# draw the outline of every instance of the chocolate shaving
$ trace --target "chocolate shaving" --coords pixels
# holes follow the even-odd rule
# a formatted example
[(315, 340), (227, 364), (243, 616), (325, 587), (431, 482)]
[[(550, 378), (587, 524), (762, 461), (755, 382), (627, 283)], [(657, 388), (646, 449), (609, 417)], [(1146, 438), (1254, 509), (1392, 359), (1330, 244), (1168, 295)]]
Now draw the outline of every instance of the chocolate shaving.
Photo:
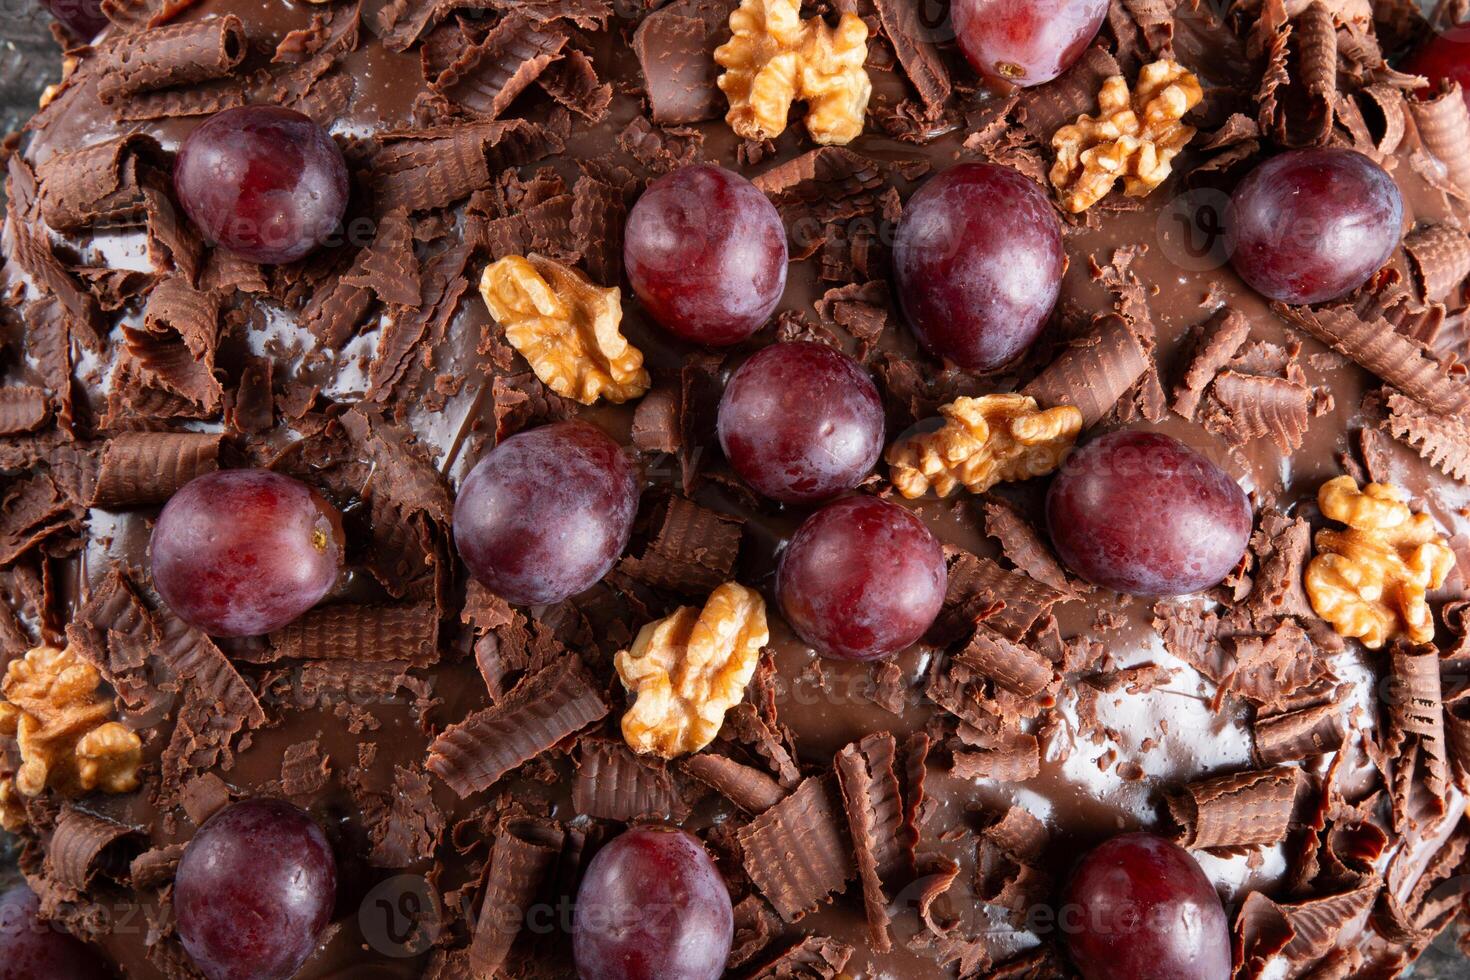
[(1388, 318), (1395, 311), (1380, 309), (1369, 300), (1360, 300), (1358, 307), (1342, 305), (1315, 310), (1272, 303), (1272, 309), (1291, 324), (1297, 326), (1433, 411), (1444, 415), (1461, 416), (1470, 410), (1470, 385), (1446, 373), (1442, 365), (1421, 345), (1397, 332)]
[(1089, 48), (1075, 64), (1056, 80), (1043, 85), (1025, 89), (1020, 96), (1017, 109), (1019, 121), (1041, 146), (1050, 146), (1052, 137), (1062, 126), (1074, 123), (1082, 114), (1096, 111), (1098, 94), (1107, 78), (1124, 74), (1117, 61), (1101, 45)]
[(418, 668), (438, 661), (438, 612), (432, 602), (394, 605), (362, 605), (340, 604), (317, 607), (269, 637), (274, 657), (305, 660), (346, 660), (364, 662), (408, 661)]
[(175, 276), (162, 281), (151, 291), (145, 312), (143, 330), (124, 327), (127, 348), (150, 378), (167, 390), (193, 403), (209, 414), (219, 411), (224, 390), (214, 374), (214, 360), (221, 303), (216, 295), (196, 290), (183, 277)]
[(95, 51), (101, 62), (97, 94), (103, 103), (112, 104), (162, 89), (179, 88), (226, 77), (238, 66), (246, 54), (247, 40), (241, 20), (233, 14), (218, 18), (174, 25), (110, 38)]
[(1443, 224), (1432, 224), (1413, 231), (1404, 240), (1404, 248), (1412, 263), (1421, 299), (1428, 302), (1445, 301), (1470, 275), (1470, 237), (1462, 230)]
[(1074, 598), (1028, 576), (1008, 571), (989, 559), (979, 557), (965, 551), (953, 550), (948, 553), (948, 579), (944, 605), (926, 639), (937, 644), (948, 644), (972, 634), (976, 623), (983, 619), (989, 627), (1012, 641), (1023, 640), (1037, 620), (1058, 603)]
[(0, 495), (0, 567), (7, 566), (54, 535), (67, 530), (79, 530), (82, 508), (64, 495), (49, 474), (38, 472), (28, 477), (11, 482)]
[(512, 11), (501, 19), (478, 44), (470, 45), (429, 87), (476, 115), (493, 120), (502, 115), (522, 92), (536, 81), (549, 65), (558, 58), (568, 39), (565, 33), (555, 28), (536, 24), (520, 11)]
[(1085, 339), (1066, 349), (1037, 377), (1022, 389), (1022, 393), (1035, 398), (1044, 407), (1075, 406), (1082, 412), (1085, 428), (1091, 427), (1107, 416), (1117, 402), (1145, 375), (1152, 363), (1149, 354), (1127, 321), (1117, 314), (1108, 314), (1095, 319), (1093, 332)]
[(590, 123), (600, 123), (608, 113), (613, 93), (611, 84), (600, 82), (592, 59), (580, 50), (573, 49), (566, 52), (564, 57), (544, 71), (537, 80), (540, 87), (561, 106), (582, 116)]
[(828, 937), (807, 935), (774, 959), (751, 973), (748, 980), (838, 980), (855, 951), (850, 945)]
[(984, 779), (1005, 782), (1024, 782), (1040, 774), (1040, 745), (1035, 735), (1019, 732), (1008, 732), (992, 740), (993, 744), (976, 751), (958, 751), (953, 754), (951, 774), (960, 779)]
[(1311, 527), (1301, 518), (1290, 519), (1277, 510), (1265, 510), (1251, 539), (1250, 549), (1256, 560), (1257, 572), (1252, 590), (1246, 601), (1246, 608), (1258, 617), (1277, 616), (1295, 616), (1310, 621), (1314, 614), (1305, 590), (1303, 577), (1311, 546)]
[(76, 893), (89, 891), (97, 874), (106, 871), (120, 880), (133, 855), (119, 855), (118, 850), (141, 837), (140, 831), (106, 818), (88, 813), (68, 805), (62, 811), (46, 850), (44, 867), (47, 877)]
[(1284, 840), (1289, 828), (1301, 779), (1301, 771), (1291, 768), (1279, 768), (1233, 774), (1191, 783), (1165, 797), (1169, 812), (1179, 829), (1176, 840), (1183, 848), (1204, 850), (1228, 850), (1258, 845), (1272, 845)]
[(282, 794), (290, 797), (307, 796), (318, 792), (325, 787), (330, 778), (331, 770), (330, 760), (322, 750), (319, 740), (313, 739), (288, 746), (282, 756), (280, 784)]
[(51, 419), (51, 411), (44, 391), (36, 386), (0, 388), (0, 436), (8, 436), (37, 431)]
[(650, 13), (641, 21), (633, 37), (633, 48), (642, 70), (653, 122), (664, 125), (697, 123), (719, 116), (724, 108), (724, 99), (716, 84), (719, 69), (713, 57), (714, 51), (729, 36), (728, 17), (733, 5), (725, 0), (678, 0)]
[(372, 178), (378, 197), (378, 208), (385, 213), (401, 210), (416, 212), (446, 207), (491, 184), (493, 175), (561, 151), (562, 141), (542, 127), (521, 119), (471, 124), (405, 133), (390, 139), (373, 159)]
[(1395, 392), (1389, 394), (1387, 401), (1389, 412), (1386, 426), (1393, 436), (1418, 451), (1425, 459), (1448, 475), (1463, 482), (1470, 482), (1470, 422), (1459, 416), (1448, 416), (1428, 411), (1418, 403)]
[(395, 765), (393, 783), (387, 793), (372, 795), (360, 801), (371, 844), (368, 854), (369, 866), (381, 868), (403, 868), (432, 857), (437, 843), (445, 828), (445, 818), (433, 801), (433, 787), (426, 774), (419, 770)]
[(82, 287), (54, 253), (49, 238), (43, 234), (38, 223), (30, 217), (37, 205), (37, 189), (35, 177), (18, 152), (9, 156), (8, 171), (5, 234), (0, 240), (4, 243), (6, 260), (13, 263), (36, 283), (37, 287), (55, 297), (69, 317), (68, 328), (85, 327), (93, 339), (101, 339), (101, 311), (94, 297)]
[(1065, 572), (1035, 527), (1023, 517), (1017, 508), (1008, 502), (998, 498), (987, 501), (984, 508), (986, 533), (1000, 542), (1003, 554), (1022, 571), (1038, 581), (1060, 592), (1068, 592), (1070, 588)]
[(629, 556), (620, 561), (619, 570), (635, 580), (650, 586), (690, 595), (705, 595), (730, 579), (741, 545), (743, 521), (702, 507), (681, 496), (673, 496), (668, 501), (658, 533), (640, 558)]
[(1433, 100), (1409, 99), (1409, 105), (1423, 144), (1445, 170), (1449, 181), (1461, 199), (1470, 200), (1470, 113), (1459, 84), (1449, 84)]
[(844, 803), (862, 889), (871, 947), (883, 953), (892, 948), (885, 884), (895, 882), (904, 860), (897, 841), (903, 817), (899, 784), (895, 771), (896, 743), (891, 733), (869, 735), (839, 751), (833, 763)]
[(819, 226), (870, 211), (876, 207), (876, 192), (885, 186), (883, 167), (879, 162), (842, 147), (829, 146), (816, 149), (773, 167), (755, 178), (753, 184), (772, 199), (789, 227), (813, 220)]
[(512, 769), (556, 746), (564, 739), (606, 716), (609, 709), (576, 656), (568, 655), (524, 680), (495, 706), (473, 713), (461, 722), (450, 726), (431, 744), (426, 765), (462, 798), (491, 786)]
[(102, 509), (115, 510), (162, 504), (184, 485), (197, 477), (217, 470), (222, 437), (216, 434), (198, 433), (133, 432), (121, 434), (107, 441), (102, 452), (91, 504)]
[(874, 4), (883, 27), (906, 74), (918, 92), (929, 117), (936, 118), (941, 115), (952, 91), (952, 85), (947, 68), (935, 44), (930, 39), (935, 27), (921, 22), (919, 5), (903, 0), (875, 0)]
[(211, 639), (199, 630), (184, 623), (164, 606), (153, 612), (159, 628), (158, 644), (155, 653), (157, 660), (173, 677), (186, 682), (189, 692), (209, 699), (211, 708), (236, 727), (243, 724), (253, 728), (265, 724), (265, 714), (251, 688)]
[(41, 216), (51, 228), (64, 232), (76, 231), (96, 224), (129, 222), (142, 219), (146, 212), (146, 203), (141, 184), (140, 165), (159, 161), (159, 146), (151, 137), (136, 133), (115, 138), (83, 149), (53, 157), (37, 170), (42, 187), (39, 200)]
[[(353, 267), (340, 281), (342, 285), (372, 290), (383, 303), (407, 307), (418, 307), (422, 301), (421, 271), (415, 255), (412, 227), (405, 211), (394, 211), (380, 219), (372, 244), (355, 260)], [(362, 316), (358, 313), (354, 320)]]
[(1053, 681), (1052, 665), (1038, 652), (1011, 640), (993, 629), (986, 623), (980, 623), (964, 649), (954, 654), (954, 660), (989, 678), (1002, 687), (1024, 698), (1032, 698), (1046, 690)]
[(129, 884), (138, 889), (161, 888), (173, 879), (186, 846), (182, 844), (171, 844), (154, 847), (142, 853), (131, 862), (128, 876)]
[(574, 185), (570, 231), (575, 249), (581, 254), (588, 274), (594, 281), (606, 286), (616, 286), (622, 278), (623, 231), (627, 210), (621, 193), (599, 180), (584, 176)]
[(779, 803), (786, 795), (785, 790), (767, 774), (723, 756), (705, 752), (690, 757), (683, 762), (682, 769), (688, 775), (711, 787), (746, 812), (759, 815)]
[(841, 893), (857, 871), (844, 820), (840, 817), (841, 803), (835, 782), (831, 776), (806, 778), (791, 795), (736, 832), (743, 851), (744, 869), (786, 923), (795, 923), (834, 893)]
[(1241, 443), (1267, 435), (1283, 453), (1293, 453), (1302, 446), (1314, 404), (1314, 393), (1306, 385), (1281, 378), (1225, 371), (1215, 377), (1212, 393), (1229, 418), (1225, 426), (1213, 425), (1207, 417), (1206, 427), (1223, 428), (1232, 440)]
[(1395, 826), (1402, 832), (1405, 828), (1416, 829), (1435, 822), (1445, 814), (1449, 776), (1438, 653), (1431, 647), (1417, 648), (1398, 647), (1393, 650), (1390, 659), (1390, 672), (1393, 682), (1392, 695), (1389, 699), (1389, 733), (1384, 748), (1392, 763), (1390, 784)]
[(527, 924), (527, 918), (543, 885), (547, 883), (562, 852), (566, 832), (550, 820), (526, 817), (509, 819), (500, 826), (491, 852), (485, 893), (469, 950), (468, 960), (472, 976), (492, 977), (504, 966), (516, 938)]
[(1202, 397), (1219, 372), (1231, 362), (1249, 337), (1250, 321), (1242, 314), (1231, 307), (1223, 307), (1199, 328), (1199, 336), (1194, 353), (1179, 385), (1175, 387), (1171, 408), (1186, 419), (1194, 419)]
[(1343, 710), (1335, 701), (1295, 711), (1258, 719), (1253, 723), (1254, 759), (1258, 765), (1265, 767), (1301, 760), (1337, 751), (1342, 747), (1345, 737)]
[(539, 202), (505, 217), (478, 224), (474, 237), (478, 245), (492, 259), (513, 255), (539, 254), (568, 259), (574, 258), (574, 234), (572, 230), (574, 200), (571, 195), (562, 194)]
[(577, 813), (593, 818), (629, 822), (642, 818), (655, 818), (682, 822), (688, 817), (689, 807), (680, 795), (668, 767), (660, 760), (639, 759), (624, 743), (603, 739), (588, 739), (581, 743), (580, 754), (572, 785), (572, 806)]

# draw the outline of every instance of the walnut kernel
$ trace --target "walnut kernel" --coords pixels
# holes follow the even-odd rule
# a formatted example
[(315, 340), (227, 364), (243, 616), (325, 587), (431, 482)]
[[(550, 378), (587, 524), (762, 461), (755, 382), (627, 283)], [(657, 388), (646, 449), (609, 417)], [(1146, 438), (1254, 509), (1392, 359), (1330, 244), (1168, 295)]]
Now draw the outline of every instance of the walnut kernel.
[(1143, 66), (1132, 95), (1122, 75), (1106, 79), (1098, 96), (1099, 112), (1096, 116), (1081, 115), (1076, 123), (1060, 128), (1052, 138), (1056, 159), (1049, 176), (1068, 212), (1082, 212), (1105, 197), (1117, 179), (1123, 178), (1127, 196), (1143, 198), (1170, 176), (1172, 161), (1197, 131), (1179, 121), (1204, 98), (1198, 78), (1177, 63), (1165, 60)]
[(1323, 529), (1314, 536), (1317, 553), (1306, 569), (1306, 588), (1314, 610), (1343, 636), (1358, 638), (1372, 650), (1401, 635), (1418, 644), (1432, 641), (1435, 629), (1426, 593), (1442, 586), (1457, 559), (1429, 516), (1411, 512), (1406, 492), (1391, 484), (1369, 484), (1360, 491), (1353, 477), (1343, 476), (1324, 483), (1318, 494), (1319, 507), (1327, 518), (1348, 525), (1346, 530)]
[(112, 699), (98, 690), (101, 680), (96, 669), (67, 648), (37, 647), (10, 664), (0, 690), (6, 700), (0, 702), (0, 734), (16, 739), (22, 762), (12, 779), (13, 791), (33, 798), (49, 787), (68, 796), (96, 790), (111, 793), (130, 792), (138, 788), (137, 770), (141, 762), (141, 741), (136, 734), (117, 722), (107, 720), (113, 711)]
[(667, 759), (699, 751), (711, 742), (721, 729), (726, 711), (741, 701), (756, 667), (760, 650), (769, 640), (764, 601), (757, 592), (730, 581), (712, 592), (702, 610), (683, 606), (668, 617), (643, 626), (630, 649), (616, 654), (615, 665), (623, 684), (637, 698), (620, 723), (625, 740), (637, 753), (654, 754)]
[(973, 398), (961, 398), (939, 409), (947, 420), (942, 429), (905, 438), (890, 447), (885, 457), (890, 466), (890, 479), (902, 495), (913, 500), (932, 489), (941, 497), (948, 496), (961, 484), (972, 493), (982, 493), (999, 482), (1027, 479), (1053, 472), (1071, 450), (1084, 422), (1081, 412), (1073, 406), (1061, 406), (1042, 411), (1034, 398), (1018, 394), (996, 394)]
[(643, 354), (620, 333), (621, 297), (618, 288), (600, 288), (575, 269), (539, 255), (505, 257), (485, 268), (479, 289), (490, 314), (503, 326), (507, 341), (526, 358), (539, 379), (558, 395), (589, 405), (603, 398), (620, 404), (647, 393), (651, 380), (643, 364)]
[(737, 135), (750, 140), (774, 139), (784, 131), (792, 102), (802, 100), (809, 105), (805, 124), (815, 143), (845, 145), (861, 134), (872, 87), (866, 69), (868, 29), (863, 19), (852, 13), (843, 13), (835, 29), (818, 16), (803, 22), (800, 15), (800, 0), (745, 0), (728, 17), (733, 37), (714, 52), (715, 61), (725, 69), (717, 82), (731, 104), (726, 120)]

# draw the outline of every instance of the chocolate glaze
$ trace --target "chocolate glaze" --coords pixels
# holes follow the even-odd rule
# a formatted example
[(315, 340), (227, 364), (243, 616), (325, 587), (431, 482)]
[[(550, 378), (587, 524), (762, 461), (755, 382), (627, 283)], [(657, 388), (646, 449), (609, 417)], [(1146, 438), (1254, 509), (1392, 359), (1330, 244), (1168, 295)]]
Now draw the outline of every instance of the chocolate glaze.
[[(1152, 625), (1151, 602), (1097, 593), (1057, 609), (1063, 637), (1098, 632), (1115, 667), (1155, 662), (1177, 669), (1172, 681), (1146, 693), (1101, 697), (1099, 717), (1122, 737), (1094, 742), (1073, 688), (1062, 688), (1038, 777), (1019, 784), (961, 780), (931, 767), (927, 785), (934, 803), (925, 826), (943, 828), (1014, 802), (1033, 812), (1052, 832), (1052, 864), (1060, 871), (1078, 851), (1121, 830), (1160, 825), (1162, 787), (1252, 765), (1249, 714), (1235, 701), (1212, 709), (1214, 685), (1167, 653)], [(1168, 205), (1182, 189), (1170, 184), (1143, 203), (1067, 229), (1069, 266), (1052, 336), (1064, 336), (1117, 301), (1089, 270), (1089, 258), (1106, 265), (1118, 247), (1140, 246), (1131, 267), (1148, 291), (1163, 378), (1178, 377), (1186, 334), (1223, 300), (1250, 319), (1253, 339), (1287, 344), (1299, 339), (1226, 267), (1199, 268)], [(936, 650), (921, 645), (898, 656), (908, 695), (901, 715), (888, 713), (865, 698), (869, 667), (820, 660), (775, 616), (772, 623), (781, 721), (793, 730), (803, 761), (825, 768), (836, 750), (871, 731), (889, 730), (899, 737), (924, 729), (938, 709), (922, 697), (924, 675)], [(1313, 358), (1325, 349), (1308, 338), (1302, 355), (1309, 385), (1329, 387), (1336, 407), (1312, 422), (1301, 449), (1286, 453), (1264, 438), (1239, 449), (1176, 415), (1153, 425), (1218, 461), (1262, 502), (1312, 516), (1317, 486), (1340, 473), (1339, 454), (1352, 453), (1363, 394), (1379, 382), (1340, 358)], [(329, 708), (292, 703), (266, 705), (277, 724), (253, 732), (223, 779), (240, 796), (279, 777), (282, 753), (303, 738), (316, 737), (339, 770), (355, 764), (360, 742), (377, 743), (368, 785), (387, 790), (395, 766), (421, 767), (430, 740), (402, 694), (366, 705), (376, 728), (355, 734)], [(404, 418), (454, 488), (488, 445), (496, 424), (483, 362), (475, 348), (489, 317), (471, 288), (435, 355), (441, 372), (466, 375), (466, 384), (435, 410), (413, 397), (403, 399)], [(428, 954), (406, 955), (391, 910), (398, 884), (431, 871), (428, 862), (392, 874), (346, 860), (337, 925), (299, 976), (306, 978), (380, 978), (420, 976)], [(278, 379), (320, 385), (326, 397), (348, 403), (362, 396), (379, 328), (369, 328), (340, 351), (321, 350), (290, 312), (264, 305), (244, 344), (275, 359)], [(353, 96), (330, 130), (343, 142), (414, 127), (413, 104), (423, 87), (418, 53), (393, 53), (370, 36), (346, 60)], [(171, 152), (198, 120), (117, 124), (86, 81), (66, 88), (24, 153), (33, 166), (125, 131), (145, 131)], [(564, 155), (548, 162), (570, 182), (578, 176), (577, 160), (602, 156), (641, 108), (633, 89), (641, 75), (628, 43), (634, 23), (614, 18), (612, 31), (598, 38), (597, 65), (619, 90), (606, 121), (574, 132)], [(143, 567), (152, 512), (93, 512), (78, 559), (61, 567), (66, 610), (75, 609), (116, 562)], [(897, 920), (894, 952), (870, 952), (856, 885), (847, 895), (802, 921), (798, 931), (830, 935), (859, 949), (847, 971), (856, 978), (936, 976), (933, 960), (906, 950), (903, 941), (918, 926), (911, 916)], [(776, 557), (806, 511), (763, 504), (755, 509), (717, 484), (704, 484), (695, 498), (706, 506), (741, 514), (748, 522), (739, 579), (769, 593)], [(1470, 489), (1443, 476), (1398, 442), (1386, 441), (1391, 472), (1470, 555)], [(268, 51), (287, 31), (305, 26), (318, 8), (285, 0), (204, 0), (179, 17), (187, 22), (235, 13), (255, 45)], [(487, 704), (483, 682), (459, 640), (450, 639), (445, 662), (421, 672), (441, 702), (428, 711), (428, 723), (438, 729)], [(984, 534), (979, 500), (965, 497), (908, 503), (944, 542), (989, 557), (999, 550)], [(1282, 847), (1230, 857), (1199, 855), (1228, 902), (1279, 882), (1288, 865)], [(872, 158), (927, 161), (935, 171), (966, 155), (963, 128), (952, 127), (921, 146), (886, 139), (872, 127), (852, 148)], [(301, 801), (321, 818), (345, 855), (361, 851), (366, 832), (355, 800), (335, 781)], [(186, 842), (194, 827), (182, 814), (163, 819), (142, 795), (88, 798), (94, 811), (149, 829), (153, 843)], [(148, 269), (143, 232), (124, 228), (66, 240), (86, 264)], [(1412, 130), (1391, 166), (1407, 201), (1408, 223), (1461, 219), (1405, 162), (1418, 147)], [(104, 948), (131, 977), (158, 975), (143, 953), (150, 908), (123, 908)], [(676, 369), (691, 352), (650, 325), (626, 290), (624, 328), (657, 374)], [(1354, 648), (1333, 662), (1365, 727), (1371, 726), (1381, 661)], [(79, 351), (77, 393), (102, 415), (118, 344), (101, 352)], [(812, 260), (793, 263), (782, 309), (803, 312), (827, 289)], [(1351, 737), (1338, 777), (1351, 798), (1371, 788), (1376, 777), (1357, 733)], [(983, 906), (954, 910), (970, 925), (991, 919), (995, 949), (1025, 950), (1037, 941)], [(702, 123), (703, 157), (736, 168), (738, 143), (721, 120)], [(516, 779), (516, 794), (550, 801), (555, 816), (571, 817), (565, 779), (553, 784)], [(794, 126), (765, 163), (739, 168), (752, 177), (811, 148)], [(433, 797), (452, 827), (483, 802), (484, 793), (463, 802), (436, 780)], [(633, 409), (601, 407), (580, 413), (628, 442)], [(169, 719), (127, 718), (143, 734), (151, 762), (168, 742)], [(907, 97), (900, 73), (873, 70), (877, 102), (893, 104)], [(1399, 845), (1431, 856), (1456, 823), (1451, 820)], [(647, 461), (649, 485), (677, 484), (677, 464), (663, 457)], [(360, 572), (346, 575), (336, 597), (373, 598), (374, 584)], [(1001, 493), (1033, 511), (1044, 484), (1002, 487)], [(450, 860), (436, 884), (443, 893), (464, 883), (467, 864)], [(902, 328), (885, 331), (882, 345), (916, 357), (912, 337)], [(12, 359), (7, 376), (16, 383), (37, 382), (35, 363)], [(1193, 65), (1211, 82), (1232, 76), (1227, 50), (1219, 63)], [(696, 810), (695, 825), (729, 817), (729, 810), (705, 805)], [(983, 112), (990, 94), (961, 95), (969, 111)], [(970, 390), (998, 390), (1007, 381), (969, 379)], [(1103, 610), (1118, 617), (1116, 627), (1099, 633), (1096, 618)], [(1443, 597), (1463, 595), (1465, 581), (1457, 572)], [(6, 284), (37, 291), (6, 266)], [(1123, 762), (1139, 767), (1142, 779), (1119, 775)], [(1452, 789), (1450, 813), (1463, 811), (1464, 799)], [(3, 338), (24, 351), (23, 335)]]

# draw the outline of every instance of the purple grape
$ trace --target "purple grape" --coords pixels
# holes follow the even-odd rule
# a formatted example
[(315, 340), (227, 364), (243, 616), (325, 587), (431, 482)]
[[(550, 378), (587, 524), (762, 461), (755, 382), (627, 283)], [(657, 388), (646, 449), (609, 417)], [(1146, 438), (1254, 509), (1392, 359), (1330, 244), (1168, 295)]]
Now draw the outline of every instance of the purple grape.
[(733, 939), (733, 911), (725, 882), (700, 842), (690, 834), (674, 828), (647, 826), (628, 830), (600, 850), (589, 865), (578, 892), (573, 933), (574, 956), (580, 980), (716, 980), (723, 975)]
[(1270, 299), (1296, 304), (1315, 304), (1342, 297), (1363, 284), (1386, 263), (1401, 239), (1404, 211), (1402, 196), (1392, 177), (1380, 166), (1354, 150), (1334, 149), (1293, 150), (1267, 160), (1245, 177), (1234, 192), (1226, 217), (1226, 242), (1235, 271), (1255, 290)]
[(177, 871), (173, 900), (179, 935), (185, 950), (209, 980), (285, 980), (295, 974), (317, 946), (318, 938), (330, 921), (336, 896), (337, 868), (334, 855), (322, 830), (304, 810), (281, 800), (253, 799), (230, 805), (206, 821), (187, 845)]
[(542, 426), (506, 439), (475, 466), (461, 488), (454, 512), (454, 537), (460, 556), (478, 581), (511, 603), (526, 605), (557, 602), (590, 588), (608, 572), (627, 546), (638, 504), (639, 486), (635, 470), (616, 442), (587, 422), (571, 421)]
[(625, 265), (632, 288), (648, 314), (668, 331), (690, 342), (725, 347), (744, 341), (769, 320), (785, 290), (788, 257), (786, 235), (779, 213), (763, 193), (743, 177), (714, 165), (687, 166), (655, 181), (638, 200), (627, 218), (624, 242)]
[(297, 480), (264, 469), (224, 470), (196, 478), (177, 491), (164, 508), (154, 528), (150, 546), (154, 585), (167, 605), (183, 621), (215, 636), (255, 636), (281, 629), (318, 603), (335, 584), (343, 561), (343, 535), (340, 514), (317, 492)]
[(805, 520), (781, 556), (776, 590), (787, 621), (803, 640), (824, 655), (840, 659), (866, 661), (888, 656), (916, 642), (930, 628), (943, 603), (948, 575), (941, 545), (918, 518), (899, 505), (872, 497), (856, 496), (830, 503)]
[(819, 501), (857, 486), (870, 471), (884, 448), (884, 413), (876, 387), (862, 367), (844, 353), (819, 343), (793, 342), (769, 346), (746, 361), (728, 382), (719, 410), (718, 431), (723, 450), (737, 473), (759, 493), (774, 500), (790, 503)]
[(94, 950), (39, 916), (39, 898), (26, 884), (19, 884), (0, 894), (0, 980), (108, 980), (113, 974)]
[(965, 163), (932, 177), (907, 203), (895, 237), (894, 258), (898, 297), (913, 333), (930, 353), (950, 360), (967, 371), (992, 372), (1015, 360), (1035, 341), (1057, 301), (1065, 264), (1060, 220), (1042, 188), (1013, 170), (984, 163)]
[(977, 72), (988, 81), (1029, 88), (1051, 81), (1077, 61), (1096, 36), (1108, 11), (1108, 0), (956, 0), (952, 5), (952, 22), (960, 48)]
[(1067, 889), (1059, 922), (1074, 965), (1085, 980), (1227, 980), (1233, 975), (1228, 921), (1219, 896), (1196, 861), (1184, 850), (1159, 836), (1134, 832), (1111, 839), (1088, 854), (1079, 865)]
[(178, 154), (174, 175), (175, 193), (188, 216), (209, 241), (253, 262), (276, 264), (296, 261), (315, 249), (338, 229), (347, 207), (349, 190), (346, 163), (338, 146), (320, 126), (300, 112), (273, 106), (256, 105), (226, 109), (209, 118), (186, 138)]
[(1173, 596), (1198, 592), (1218, 584), (1236, 567), (1248, 544), (1254, 520), (1246, 493), (1219, 466), (1170, 437), (1153, 433), (1120, 430), (1097, 439), (1070, 455), (1056, 476), (1047, 496), (1047, 520), (1052, 540), (1061, 558), (1074, 572), (1093, 583), (1120, 592), (1152, 596)]

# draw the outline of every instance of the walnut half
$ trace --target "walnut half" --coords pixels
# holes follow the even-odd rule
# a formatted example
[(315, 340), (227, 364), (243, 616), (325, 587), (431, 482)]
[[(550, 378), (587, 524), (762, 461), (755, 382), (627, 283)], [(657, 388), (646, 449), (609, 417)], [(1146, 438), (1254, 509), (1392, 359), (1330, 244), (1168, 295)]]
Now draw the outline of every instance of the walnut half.
[(802, 100), (808, 104), (807, 129), (816, 143), (844, 145), (861, 134), (872, 87), (866, 69), (868, 27), (855, 13), (843, 13), (834, 29), (818, 16), (804, 21), (800, 15), (800, 0), (744, 0), (728, 17), (733, 38), (714, 51), (714, 60), (725, 69), (717, 82), (731, 104), (726, 120), (737, 135), (750, 140), (774, 139), (785, 130), (792, 102)]
[(137, 771), (141, 761), (141, 742), (136, 733), (109, 719), (113, 709), (112, 699), (98, 690), (101, 679), (96, 669), (67, 648), (37, 647), (10, 664), (0, 690), (0, 734), (16, 739), (22, 764), (0, 792), (0, 812), (10, 821), (16, 814), (14, 793), (35, 797), (48, 787), (68, 796), (98, 790), (110, 793), (124, 793), (138, 789)]
[(1314, 536), (1317, 553), (1306, 570), (1306, 588), (1314, 610), (1343, 636), (1359, 638), (1368, 648), (1377, 649), (1402, 634), (1415, 643), (1431, 642), (1435, 631), (1426, 593), (1442, 586), (1457, 559), (1429, 516), (1411, 512), (1406, 492), (1390, 484), (1370, 484), (1360, 491), (1353, 477), (1343, 476), (1324, 483), (1317, 497), (1323, 515), (1348, 526), (1346, 530), (1323, 529)]
[(617, 288), (600, 288), (575, 269), (539, 255), (505, 257), (485, 268), (479, 288), (490, 314), (502, 325), (507, 341), (526, 358), (539, 379), (558, 395), (589, 405), (604, 397), (618, 404), (644, 395), (650, 386), (650, 377), (643, 365), (643, 354), (621, 334), (621, 295)]
[(1057, 159), (1049, 175), (1067, 211), (1083, 212), (1108, 194), (1118, 178), (1124, 179), (1127, 196), (1144, 198), (1170, 175), (1173, 160), (1197, 131), (1181, 122), (1184, 115), (1204, 98), (1198, 78), (1177, 63), (1165, 60), (1143, 66), (1132, 94), (1123, 76), (1112, 76), (1104, 82), (1098, 98), (1100, 112), (1095, 116), (1081, 115), (1075, 124), (1061, 127), (1052, 138)]
[(620, 723), (625, 740), (637, 753), (654, 754), (667, 759), (699, 751), (711, 742), (721, 729), (726, 711), (741, 701), (756, 667), (761, 649), (769, 640), (764, 601), (757, 592), (730, 581), (712, 592), (702, 610), (684, 606), (669, 616), (644, 626), (629, 650), (617, 653), (614, 664), (625, 687), (637, 698)]
[(996, 394), (973, 398), (960, 398), (938, 410), (948, 421), (937, 431), (911, 436), (892, 445), (886, 455), (892, 483), (905, 498), (914, 499), (933, 489), (942, 498), (962, 485), (972, 493), (982, 493), (999, 482), (1027, 479), (1053, 472), (1071, 450), (1083, 424), (1083, 416), (1075, 406), (1061, 406), (1042, 411), (1034, 398), (1018, 394)]

